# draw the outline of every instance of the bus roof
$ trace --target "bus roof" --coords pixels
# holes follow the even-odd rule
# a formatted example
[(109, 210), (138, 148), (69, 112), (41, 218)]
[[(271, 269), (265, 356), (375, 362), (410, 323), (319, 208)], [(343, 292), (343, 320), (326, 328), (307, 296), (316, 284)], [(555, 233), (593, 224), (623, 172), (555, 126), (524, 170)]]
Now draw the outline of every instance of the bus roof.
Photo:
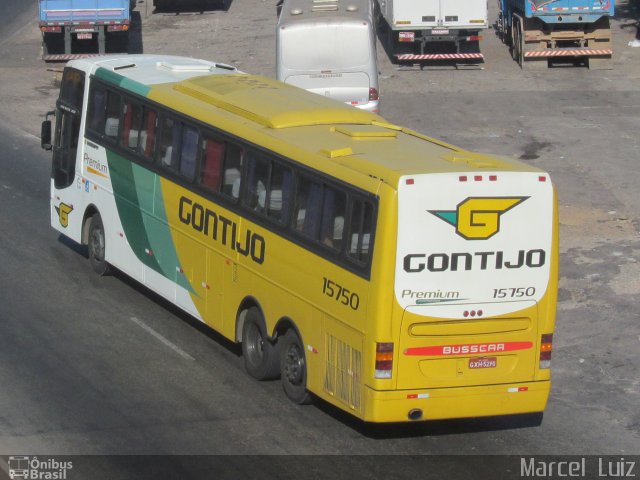
[(278, 26), (281, 27), (303, 23), (313, 23), (317, 22), (328, 23), (356, 23), (362, 25), (362, 21), (367, 21), (372, 22), (372, 8), (371, 0), (284, 0), (278, 20)]
[(181, 57), (138, 55), (124, 57), (79, 60), (71, 62), (72, 66), (93, 72), (95, 76), (158, 102), (201, 121), (221, 128), (252, 143), (267, 145), (275, 152), (304, 161), (312, 168), (331, 171), (340, 166), (383, 181), (396, 189), (400, 176), (428, 173), (495, 171), (540, 171), (513, 159), (500, 158), (467, 151), (388, 122), (379, 116), (269, 78), (241, 73), (233, 67), (212, 62)]

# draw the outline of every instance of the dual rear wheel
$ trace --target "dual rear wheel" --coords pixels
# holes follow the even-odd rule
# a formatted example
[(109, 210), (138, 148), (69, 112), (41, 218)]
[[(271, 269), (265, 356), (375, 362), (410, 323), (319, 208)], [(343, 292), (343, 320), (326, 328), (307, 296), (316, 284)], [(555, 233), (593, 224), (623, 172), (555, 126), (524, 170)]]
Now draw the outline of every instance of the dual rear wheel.
[(276, 378), (280, 376), (284, 392), (295, 404), (309, 404), (312, 398), (306, 388), (307, 382), (307, 372), (305, 351), (299, 336), (294, 329), (290, 329), (273, 343), (266, 333), (264, 320), (261, 313), (255, 306), (247, 311), (242, 331), (242, 350), (246, 372), (258, 380), (267, 380)]

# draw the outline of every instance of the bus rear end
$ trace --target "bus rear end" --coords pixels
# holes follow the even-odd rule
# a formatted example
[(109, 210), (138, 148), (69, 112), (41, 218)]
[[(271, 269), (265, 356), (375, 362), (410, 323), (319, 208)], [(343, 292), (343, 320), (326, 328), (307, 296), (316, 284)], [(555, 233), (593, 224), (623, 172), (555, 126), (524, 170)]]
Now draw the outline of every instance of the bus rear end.
[[(367, 389), (369, 411), (367, 415), (377, 421), (402, 421), (474, 417), (543, 412), (550, 390), (550, 364), (557, 295), (557, 210), (554, 190), (548, 175), (540, 172), (497, 172), (447, 173), (402, 176), (398, 188), (398, 229), (395, 274), (395, 302), (393, 342), (377, 344), (376, 356), (392, 358), (392, 362), (377, 362), (375, 388)], [(390, 390), (383, 391), (385, 377)]]

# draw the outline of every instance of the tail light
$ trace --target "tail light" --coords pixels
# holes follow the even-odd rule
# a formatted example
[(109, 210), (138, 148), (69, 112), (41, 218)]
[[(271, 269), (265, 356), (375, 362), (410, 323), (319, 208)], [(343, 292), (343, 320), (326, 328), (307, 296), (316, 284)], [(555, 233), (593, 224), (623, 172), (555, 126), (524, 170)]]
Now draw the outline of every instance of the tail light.
[(376, 88), (371, 87), (369, 90), (369, 101), (375, 101), (379, 100), (379, 96), (378, 91)]
[(541, 337), (540, 356), (539, 369), (549, 369), (551, 365), (552, 344), (553, 338), (553, 334), (543, 334)]
[(129, 25), (127, 24), (118, 24), (114, 25), (110, 25), (106, 28), (108, 32), (125, 31), (129, 30)]
[(375, 378), (382, 379), (388, 379), (392, 378), (394, 343), (376, 343), (376, 350), (375, 373)]
[(40, 29), (42, 32), (51, 33), (58, 33), (62, 31), (62, 28), (58, 26), (41, 26)]

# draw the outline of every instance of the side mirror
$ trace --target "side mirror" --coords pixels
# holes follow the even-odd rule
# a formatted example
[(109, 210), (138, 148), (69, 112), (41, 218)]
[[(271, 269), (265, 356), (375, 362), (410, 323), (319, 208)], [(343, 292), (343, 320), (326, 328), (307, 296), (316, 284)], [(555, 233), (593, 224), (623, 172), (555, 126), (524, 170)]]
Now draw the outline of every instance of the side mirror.
[(55, 111), (51, 111), (46, 113), (45, 119), (42, 123), (41, 128), (41, 147), (46, 150), (52, 150), (52, 145), (51, 141), (52, 135), (52, 124), (51, 119), (50, 121), (48, 116), (55, 115)]

